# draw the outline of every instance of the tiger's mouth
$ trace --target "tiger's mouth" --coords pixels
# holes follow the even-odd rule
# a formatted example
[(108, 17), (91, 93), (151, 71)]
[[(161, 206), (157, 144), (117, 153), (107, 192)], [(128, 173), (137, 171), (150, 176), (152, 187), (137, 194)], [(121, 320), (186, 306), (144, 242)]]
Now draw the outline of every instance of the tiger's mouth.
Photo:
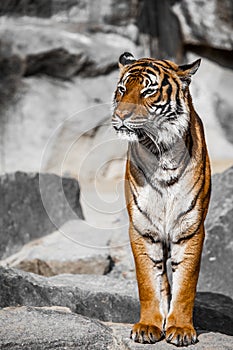
[(136, 129), (129, 128), (126, 126), (123, 125), (119, 128), (113, 126), (116, 131), (117, 134), (119, 138), (124, 140), (131, 141), (139, 141), (143, 134), (143, 133), (141, 129)]

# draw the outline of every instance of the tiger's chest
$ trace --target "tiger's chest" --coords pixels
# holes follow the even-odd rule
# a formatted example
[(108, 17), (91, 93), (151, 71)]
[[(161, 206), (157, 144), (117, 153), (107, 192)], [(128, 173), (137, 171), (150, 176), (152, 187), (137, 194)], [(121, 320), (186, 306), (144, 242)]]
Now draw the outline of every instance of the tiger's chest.
[[(190, 210), (195, 196), (190, 183), (190, 178), (187, 176), (181, 177), (177, 183), (169, 186), (160, 186), (157, 180), (156, 182), (158, 174), (155, 173), (155, 179), (145, 185), (145, 186), (138, 188), (137, 193), (134, 198), (133, 209), (134, 207), (132, 218), (135, 225), (142, 234), (147, 234), (148, 231), (160, 239), (167, 240), (176, 240), (191, 226), (197, 221), (198, 214), (197, 210)], [(166, 174), (164, 174), (164, 180), (166, 180)]]

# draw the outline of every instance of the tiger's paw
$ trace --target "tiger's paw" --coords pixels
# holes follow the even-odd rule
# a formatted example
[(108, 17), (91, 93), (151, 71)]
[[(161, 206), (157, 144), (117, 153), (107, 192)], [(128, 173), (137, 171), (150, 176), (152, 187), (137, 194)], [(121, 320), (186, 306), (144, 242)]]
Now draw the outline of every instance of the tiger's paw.
[(197, 337), (195, 329), (191, 326), (182, 327), (170, 326), (172, 327), (168, 327), (166, 331), (166, 341), (177, 346), (186, 346), (197, 343)]
[(155, 343), (161, 340), (164, 336), (164, 334), (162, 330), (156, 326), (150, 324), (136, 323), (133, 327), (130, 337), (132, 339), (136, 342), (141, 343)]

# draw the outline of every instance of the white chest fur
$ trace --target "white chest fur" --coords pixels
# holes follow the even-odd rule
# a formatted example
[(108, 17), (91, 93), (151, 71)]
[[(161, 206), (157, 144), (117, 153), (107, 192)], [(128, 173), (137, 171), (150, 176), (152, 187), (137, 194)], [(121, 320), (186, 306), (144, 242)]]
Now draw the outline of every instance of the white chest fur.
[(141, 232), (146, 234), (149, 231), (163, 240), (175, 240), (183, 234), (191, 226), (197, 221), (198, 212), (194, 210), (188, 211), (195, 195), (191, 189), (190, 173), (189, 176), (182, 176), (177, 183), (167, 187), (159, 187), (159, 192), (149, 184), (143, 187), (139, 188), (137, 196), (137, 203), (134, 203), (133, 221), (137, 227)]

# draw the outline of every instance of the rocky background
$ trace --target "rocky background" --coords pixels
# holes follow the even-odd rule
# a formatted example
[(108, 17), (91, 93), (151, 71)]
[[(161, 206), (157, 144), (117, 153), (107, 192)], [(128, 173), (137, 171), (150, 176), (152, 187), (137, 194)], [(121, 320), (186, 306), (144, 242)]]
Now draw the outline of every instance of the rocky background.
[[(233, 270), (233, 166), (233, 103), (232, 99), (233, 37), (233, 4), (231, 0), (117, 0), (5, 0), (0, 2), (0, 175), (0, 316), (0, 349), (154, 349), (155, 346), (134, 344), (129, 340), (130, 324), (138, 320), (139, 307), (133, 260), (129, 245), (123, 191), (123, 178), (126, 144), (117, 140), (110, 124), (111, 97), (118, 79), (117, 60), (122, 51), (130, 51), (137, 57), (151, 56), (164, 59), (173, 59), (178, 63), (189, 62), (201, 56), (202, 64), (191, 85), (194, 104), (204, 123), (213, 172), (213, 184), (211, 203), (206, 223), (207, 232), (194, 314), (195, 324), (199, 333), (199, 342), (194, 349), (229, 350), (233, 348), (233, 294), (232, 290)], [(172, 348), (164, 342), (155, 345), (160, 350)]]

